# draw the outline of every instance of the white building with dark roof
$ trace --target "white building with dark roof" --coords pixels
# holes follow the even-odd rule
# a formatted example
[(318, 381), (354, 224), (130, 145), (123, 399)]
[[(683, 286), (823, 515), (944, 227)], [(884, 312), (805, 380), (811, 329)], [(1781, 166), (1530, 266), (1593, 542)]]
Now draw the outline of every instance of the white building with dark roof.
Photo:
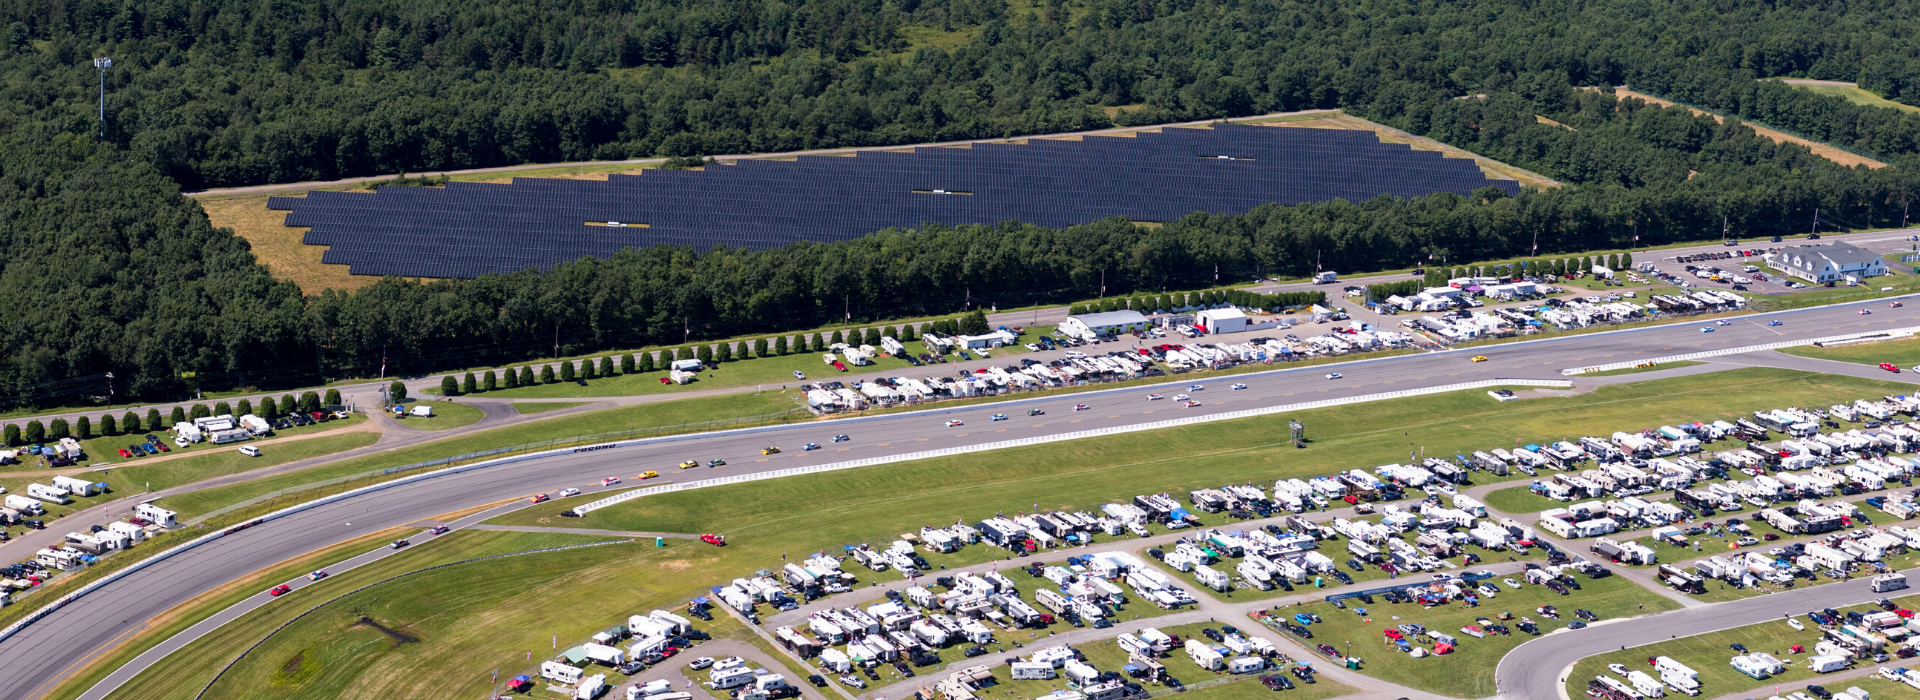
[(1888, 274), (1885, 262), (1878, 254), (1846, 243), (1836, 242), (1831, 244), (1793, 246), (1765, 256), (1768, 267), (1819, 284), (1844, 281), (1859, 282), (1867, 278)]

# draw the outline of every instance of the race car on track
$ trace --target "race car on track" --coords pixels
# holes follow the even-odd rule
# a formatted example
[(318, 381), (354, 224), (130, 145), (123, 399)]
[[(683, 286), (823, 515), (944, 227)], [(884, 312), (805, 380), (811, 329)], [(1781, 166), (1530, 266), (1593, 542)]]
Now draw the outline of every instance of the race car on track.
[(677, 465), (682, 469), (697, 467), (699, 463), (695, 460), (686, 460)]
[(1150, 394), (1147, 396), (1147, 400), (1151, 401), (1162, 400), (1163, 396), (1156, 394)]
[(951, 428), (952, 427), (959, 427), (964, 425), (963, 421), (956, 419), (952, 420), (945, 421), (945, 427)]
[(1230, 390), (1241, 390), (1249, 388), (1247, 384), (1243, 383), (1237, 383), (1230, 386)]
[(810, 451), (820, 449), (820, 446), (816, 443), (812, 443), (810, 442), (803, 445), (803, 451)]
[(843, 442), (850, 440), (849, 436), (845, 434), (839, 434), (832, 437), (832, 442), (836, 443)]
[(1086, 404), (1083, 403), (1075, 405), (1073, 410), (1080, 411), (1089, 410), (1090, 407)]
[(268, 593), (273, 597), (277, 597), (291, 591), (291, 586), (286, 584), (281, 584), (270, 589)]
[(1343, 378), (1343, 375), (1339, 373), (1330, 373), (1324, 376), (1329, 380), (1337, 380)]
[(764, 455), (780, 454), (780, 449), (776, 446), (770, 446), (763, 448), (762, 453)]
[(614, 477), (610, 476), (605, 478), (600, 482), (602, 486), (608, 486), (620, 484), (622, 480), (618, 477)]
[(638, 475), (638, 479), (644, 480), (658, 477), (659, 475), (657, 471), (648, 470)]
[(990, 421), (995, 422), (1004, 421), (1008, 419), (1004, 414), (1000, 414), (996, 413), (990, 417)]

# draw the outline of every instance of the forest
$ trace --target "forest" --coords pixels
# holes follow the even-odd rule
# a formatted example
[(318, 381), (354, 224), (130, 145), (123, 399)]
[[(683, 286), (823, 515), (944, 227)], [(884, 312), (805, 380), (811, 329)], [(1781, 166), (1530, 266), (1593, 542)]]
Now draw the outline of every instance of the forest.
[[(369, 372), (383, 362), (404, 372), (525, 360), (553, 351), (582, 352), (992, 307), (1209, 288), (1254, 277), (1413, 266), (1431, 258), (1458, 262), (1808, 230), (1814, 214), (1837, 228), (1900, 226), (1919, 187), (1920, 115), (1852, 104), (1761, 79), (1784, 76), (1852, 80), (1894, 99), (1917, 103), (1914, 13), (1897, 1), (1794, 7), (1751, 1), (1460, 3), (1250, 0), (728, 0), (723, 2), (351, 0), (19, 0), (0, 12), (0, 292), (16, 309), (0, 337), (0, 404), (70, 404), (105, 395), (162, 399), (200, 388), (283, 386)], [(257, 266), (243, 241), (211, 225), (181, 190), (536, 162), (735, 153), (1016, 135), (1336, 107), (1568, 182), (1553, 190), (1265, 207), (1239, 215), (1198, 214), (1154, 228), (1107, 220), (1055, 231), (1021, 224), (887, 231), (856, 241), (763, 251), (652, 249), (482, 279), (417, 283), (389, 278), (359, 291), (306, 295)], [(1590, 90), (1621, 83), (1875, 154), (1895, 168), (1847, 169), (1743, 128)], [(98, 118), (96, 56), (108, 56), (104, 130)]]

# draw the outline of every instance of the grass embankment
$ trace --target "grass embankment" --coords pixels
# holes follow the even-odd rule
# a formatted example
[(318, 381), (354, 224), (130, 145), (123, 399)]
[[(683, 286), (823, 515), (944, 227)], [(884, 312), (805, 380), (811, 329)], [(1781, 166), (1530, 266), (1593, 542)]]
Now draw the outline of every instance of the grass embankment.
[(590, 402), (516, 402), (510, 404), (520, 415), (531, 415), (551, 411), (567, 409), (585, 405)]
[(433, 416), (419, 416), (409, 415), (399, 420), (403, 426), (417, 430), (436, 431), (453, 429), (473, 424), (484, 418), (485, 412), (478, 407), (453, 401), (432, 401), (406, 404), (410, 411), (414, 406), (425, 406), (431, 409)]
[[(1575, 664), (1567, 680), (1568, 692), (1576, 697), (1584, 696), (1587, 683), (1596, 676), (1609, 675), (1606, 664), (1619, 663), (1631, 669), (1646, 670), (1646, 659), (1665, 654), (1697, 671), (1703, 697), (1718, 697), (1750, 690), (1767, 695), (1775, 685), (1797, 689), (1807, 682), (1818, 683), (1818, 675), (1808, 670), (1805, 660), (1820, 637), (1820, 629), (1804, 616), (1805, 610), (1781, 610), (1783, 619), (1727, 629), (1705, 632), (1690, 637), (1620, 650), (1614, 649), (1583, 659)], [(1786, 665), (1786, 671), (1758, 682), (1732, 668), (1727, 660), (1736, 653), (1729, 649), (1733, 643), (1743, 644), (1751, 651), (1772, 654)], [(1882, 688), (1905, 687), (1876, 679), (1862, 679), (1843, 683), (1839, 686), (1858, 685), (1871, 689), (1876, 698), (1880, 697)], [(1893, 599), (1902, 607), (1911, 608), (1920, 603), (1920, 595)], [(1871, 604), (1840, 608), (1841, 612), (1879, 610)], [(1795, 630), (1784, 621), (1785, 615), (1792, 615), (1802, 623), (1804, 630)], [(1786, 653), (1793, 644), (1804, 645), (1810, 652), (1799, 656)]]
[(1920, 276), (1896, 273), (1891, 275), (1869, 279), (1865, 284), (1851, 287), (1811, 288), (1777, 296), (1748, 295), (1750, 306), (1754, 311), (1764, 312), (1795, 309), (1826, 305), (1869, 300), (1920, 292)]
[[(1324, 620), (1310, 627), (1315, 636), (1303, 644), (1329, 644), (1363, 659), (1361, 672), (1402, 685), (1451, 697), (1478, 698), (1494, 696), (1494, 668), (1505, 654), (1531, 638), (1515, 626), (1520, 616), (1532, 618), (1544, 633), (1565, 627), (1576, 608), (1591, 610), (1604, 621), (1675, 609), (1679, 604), (1619, 576), (1581, 581), (1582, 589), (1563, 596), (1530, 584), (1516, 591), (1492, 579), (1499, 591), (1497, 599), (1483, 600), (1480, 608), (1440, 607), (1426, 609), (1412, 603), (1368, 605), (1369, 617), (1357, 616), (1350, 600), (1345, 611), (1323, 602), (1283, 609), (1278, 613), (1289, 619), (1294, 612), (1314, 612)], [(1415, 658), (1388, 647), (1381, 630), (1408, 623), (1419, 623), (1431, 631), (1452, 635), (1460, 644), (1450, 655)], [(1501, 610), (1513, 613), (1512, 636), (1492, 634), (1476, 639), (1459, 631), (1479, 617), (1494, 619)], [(1554, 605), (1560, 610), (1561, 620), (1550, 620), (1534, 611), (1540, 605)], [(1569, 630), (1561, 634), (1581, 634), (1580, 630)]]
[(1903, 339), (1829, 347), (1804, 346), (1780, 349), (1775, 352), (1803, 357), (1861, 364), (1875, 366), (1883, 362), (1892, 363), (1902, 368), (1903, 373), (1916, 365), (1920, 365), (1920, 337), (1909, 337)]
[(71, 700), (151, 647), (183, 631), (221, 611), (278, 583), (290, 580), (317, 569), (325, 569), (381, 545), (401, 531), (396, 529), (373, 534), (280, 562), (197, 597), (162, 614), (104, 654), (74, 670), (73, 674), (43, 697), (47, 700)]
[[(770, 393), (726, 395), (619, 408), (571, 416), (560, 422), (532, 422), (391, 451), (230, 485), (202, 490), (163, 499), (160, 504), (190, 517), (277, 491), (398, 466), (485, 450), (622, 430), (690, 431), (737, 424), (737, 417), (772, 415), (793, 409), (792, 401), (782, 396)], [(319, 496), (323, 491), (307, 488), (247, 510), (264, 512)], [(377, 475), (326, 488), (341, 490), (363, 486), (402, 475)], [(803, 412), (777, 420), (805, 420), (812, 416)]]

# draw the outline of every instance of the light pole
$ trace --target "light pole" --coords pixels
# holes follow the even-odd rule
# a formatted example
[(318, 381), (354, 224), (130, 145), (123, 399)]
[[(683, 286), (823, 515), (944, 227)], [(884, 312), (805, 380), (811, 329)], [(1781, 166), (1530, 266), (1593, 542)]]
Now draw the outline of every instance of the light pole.
[(99, 104), (100, 136), (104, 141), (104, 71), (112, 66), (112, 59), (102, 57), (93, 59), (93, 64), (99, 71)]

